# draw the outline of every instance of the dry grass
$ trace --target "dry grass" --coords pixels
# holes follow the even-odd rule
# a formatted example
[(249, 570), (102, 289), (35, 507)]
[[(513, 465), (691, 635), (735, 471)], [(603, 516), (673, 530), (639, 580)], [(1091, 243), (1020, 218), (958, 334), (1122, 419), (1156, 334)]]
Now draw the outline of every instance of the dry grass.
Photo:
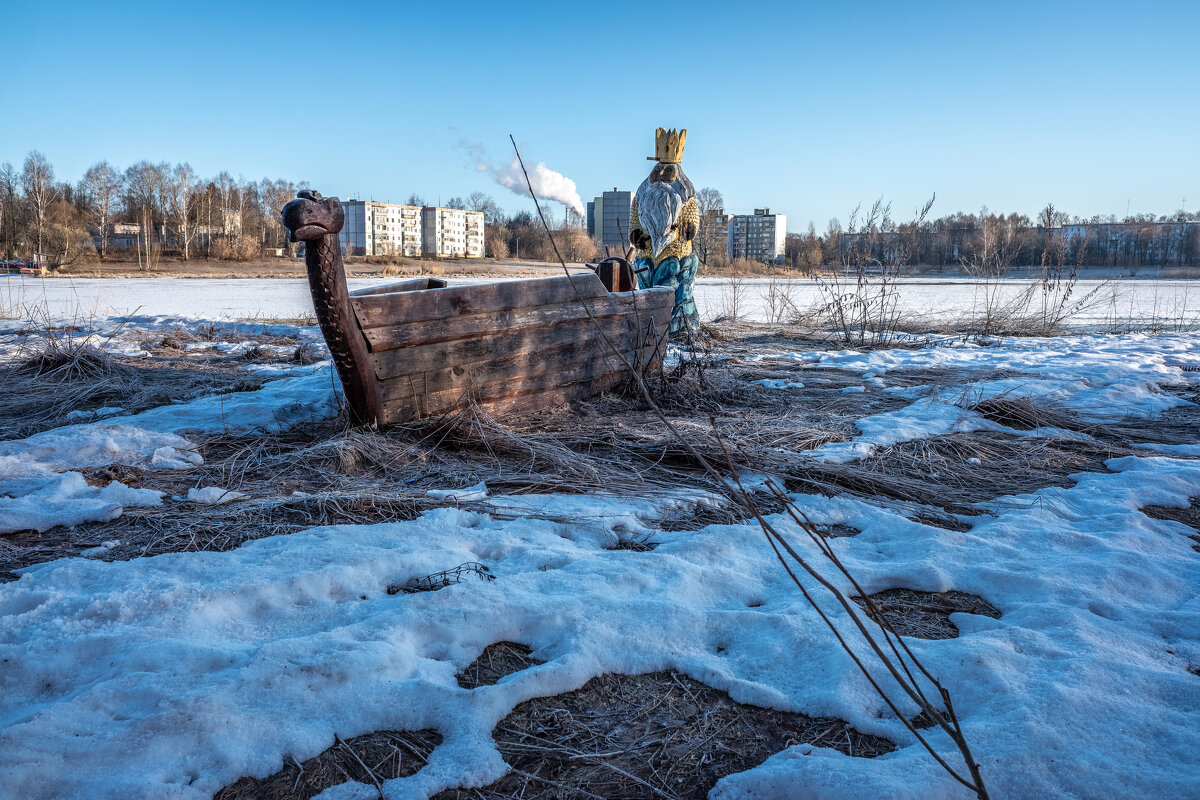
[(949, 617), (951, 613), (968, 613), (982, 615), (998, 619), (1001, 615), (997, 609), (981, 597), (956, 590), (933, 592), (896, 588), (869, 595), (874, 604), (874, 611), (860, 596), (851, 598), (870, 617), (879, 624), (887, 624), (897, 635), (934, 640), (956, 638), (960, 633)]
[(274, 774), (261, 779), (245, 777), (219, 791), (213, 800), (308, 800), (325, 790), (351, 780), (378, 786), (382, 781), (412, 775), (424, 767), (430, 754), (442, 741), (441, 735), (433, 730), (413, 731), (380, 731), (344, 740), (335, 737), (335, 743), (329, 749), (303, 762), (293, 762)]
[(437, 800), (494, 800), (517, 797), (539, 800), (554, 798), (703, 798), (721, 777), (750, 768), (789, 746), (805, 742), (830, 747), (855, 757), (874, 757), (895, 749), (890, 741), (858, 732), (843, 721), (772, 710), (738, 703), (724, 693), (675, 672), (660, 672), (642, 675), (605, 675), (591, 680), (573, 693), (523, 702), (492, 731), (498, 748), (513, 770), (501, 780), (481, 789), (456, 789), (436, 795)]
[(503, 641), (488, 646), (476, 660), (455, 677), (460, 687), (467, 689), (493, 685), (503, 678), (544, 662), (531, 657), (531, 648), (519, 643)]
[[(206, 463), (192, 469), (149, 474), (124, 466), (84, 471), (94, 485), (116, 480), (183, 496), (189, 487), (213, 485), (249, 494), (247, 501), (209, 508), (169, 501), (161, 508), (130, 510), (112, 522), (0, 537), (0, 571), (77, 553), (104, 540), (122, 540), (105, 558), (129, 558), (181, 550), (225, 550), (262, 536), (291, 533), (311, 526), (409, 520), (446, 501), (426, 496), (428, 488), (465, 487), (485, 480), (491, 492), (602, 492), (645, 496), (683, 489), (724, 493), (689, 451), (667, 436), (639, 399), (617, 392), (540, 414), (495, 421), (471, 408), (453, 417), (422, 421), (383, 432), (348, 429), (340, 419), (279, 433), (197, 440)], [(1054, 428), (1074, 434), (1026, 439), (992, 432), (957, 434), (887, 447), (851, 465), (815, 461), (811, 449), (856, 435), (855, 419), (908, 403), (884, 393), (840, 394), (840, 387), (861, 384), (860, 377), (785, 361), (742, 363), (738, 357), (763, 345), (791, 348), (789, 340), (750, 343), (736, 328), (709, 335), (706, 351), (655, 381), (656, 399), (705, 460), (724, 465), (727, 447), (736, 466), (776, 474), (792, 491), (855, 496), (933, 525), (963, 528), (995, 498), (1071, 483), (1071, 474), (1103, 470), (1106, 458), (1133, 453), (1132, 443), (1194, 436), (1195, 418), (1183, 406), (1172, 420), (1100, 426), (1084, 424), (1066, 409), (1009, 395), (963, 405), (1012, 428)], [(722, 693), (672, 672), (638, 676), (602, 675), (572, 694), (522, 703), (493, 733), (513, 772), (489, 788), (443, 792), (443, 800), (512, 797), (702, 797), (721, 776), (749, 768), (791, 743), (811, 741), (861, 756), (890, 750), (890, 743), (859, 734), (844, 723), (738, 705)], [(220, 799), (308, 797), (349, 777), (371, 784), (416, 770), (438, 740), (432, 732), (381, 732), (336, 743), (328, 752), (260, 781), (246, 778), (220, 792)], [(29, 397), (49, 402), (48, 390), (89, 392), (95, 406), (125, 380), (153, 389), (147, 367), (83, 350), (67, 360), (25, 360), (9, 374), (30, 380)], [(871, 597), (900, 635), (939, 638), (956, 635), (950, 612), (997, 614), (984, 600), (957, 592), (934, 594), (894, 588)], [(171, 392), (186, 392), (231, 373), (232, 367), (187, 361), (187, 336), (215, 336), (211, 330), (163, 334), (148, 345)], [(537, 664), (523, 645), (509, 642), (492, 646), (459, 677), (463, 687), (483, 686)], [(689, 530), (746, 520), (747, 509), (731, 499), (681, 510), (653, 523), (662, 530)], [(962, 374), (888, 373), (892, 386), (961, 381)], [(762, 377), (785, 377), (807, 383), (803, 390), (764, 390), (749, 382)], [(645, 552), (657, 545), (653, 535), (622, 536), (613, 548)], [(1196, 527), (1195, 504), (1189, 511), (1147, 509)], [(764, 514), (782, 510), (766, 496), (754, 497)], [(426, 577), (429, 590), (447, 584), (450, 572)], [(835, 526), (822, 531), (828, 536), (855, 536), (854, 528)], [(0, 397), (0, 420), (16, 406)], [(453, 579), (481, 577), (467, 568)]]
[[(512, 770), (497, 782), (479, 789), (451, 789), (435, 796), (436, 800), (497, 800), (517, 797), (535, 800), (588, 797), (612, 800), (650, 798), (703, 798), (721, 777), (750, 768), (789, 746), (804, 743), (830, 747), (852, 757), (874, 757), (894, 750), (891, 741), (859, 732), (841, 720), (812, 717), (737, 703), (721, 692), (675, 672), (660, 672), (641, 675), (604, 675), (567, 694), (528, 701), (517, 706), (492, 732), (497, 746)], [(243, 778), (219, 792), (213, 800), (306, 800), (327, 787), (351, 779), (378, 787), (383, 780), (416, 773), (441, 738), (435, 731), (384, 731), (336, 742), (329, 749), (299, 765), (292, 764), (264, 779)], [(489, 646), (457, 679), (466, 690), (494, 684), (506, 676), (539, 665), (524, 645), (503, 641)]]
[[(466, 487), (485, 480), (492, 493), (601, 492), (642, 496), (683, 489), (725, 493), (683, 446), (665, 434), (638, 398), (612, 393), (562, 409), (498, 421), (471, 408), (453, 417), (416, 422), (384, 432), (349, 429), (341, 419), (274, 434), (196, 439), (205, 464), (186, 470), (144, 474), (135, 468), (113, 467), (83, 471), (95, 486), (115, 480), (184, 497), (189, 488), (214, 485), (249, 495), (246, 501), (198, 510), (193, 504), (169, 501), (161, 508), (131, 509), (112, 522), (8, 536), (0, 555), (0, 569), (10, 569), (77, 553), (102, 541), (117, 539), (123, 543), (103, 556), (112, 560), (182, 550), (227, 550), (253, 538), (290, 533), (311, 526), (409, 520), (446, 501), (427, 497), (428, 488)], [(709, 335), (708, 349), (657, 381), (655, 391), (668, 415), (710, 463), (724, 464), (721, 440), (732, 450), (735, 465), (777, 475), (791, 491), (857, 496), (931, 525), (966, 530), (972, 517), (989, 512), (976, 504), (1050, 485), (1070, 485), (1073, 473), (1105, 470), (1104, 459), (1132, 453), (1131, 442), (1162, 439), (1161, 422), (1097, 427), (1083, 424), (1062, 409), (1020, 398), (1002, 397), (973, 405), (976, 411), (1015, 427), (1055, 427), (1091, 435), (1018, 439), (998, 433), (957, 434), (888, 447), (852, 464), (832, 464), (807, 457), (814, 447), (855, 436), (854, 419), (907, 403), (879, 391), (848, 395), (836, 391), (841, 385), (861, 384), (861, 378), (806, 366), (787, 372), (786, 362), (742, 364), (737, 355), (750, 347), (736, 329), (726, 329), (724, 344)], [(91, 379), (74, 378), (55, 391), (90, 393), (92, 406), (111, 401), (118, 381), (135, 380), (138, 388), (122, 390), (125, 404), (154, 404), (166, 395), (241, 388), (244, 378), (222, 366), (185, 360), (182, 345), (216, 336), (215, 329), (170, 331), (145, 344), (164, 354), (143, 365), (101, 355)], [(0, 420), (33, 428), (56, 424), (47, 408), (56, 401), (35, 376), (0, 398)], [(749, 514), (740, 502), (729, 499), (677, 509), (652, 525), (666, 532), (745, 521)], [(763, 390), (749, 382), (776, 371), (807, 382), (804, 390)], [(613, 547), (645, 552), (657, 545), (653, 535), (620, 535)], [(962, 380), (962, 374), (889, 374), (889, 383)], [(1164, 429), (1176, 442), (1193, 419), (1184, 405), (1177, 421)], [(762, 493), (755, 498), (769, 514), (781, 509)], [(72, 364), (66, 368), (77, 377), (86, 368)], [(761, 332), (748, 335), (762, 345)]]
[[(0, 439), (21, 438), (64, 424), (90, 421), (88, 417), (67, 419), (69, 411), (89, 412), (104, 407), (119, 407), (128, 414), (213, 394), (257, 390), (264, 381), (237, 368), (249, 361), (276, 360), (271, 348), (290, 351), (290, 362), (309, 363), (321, 356), (312, 345), (277, 336), (218, 335), (211, 325), (139, 337), (135, 343), (147, 350), (149, 356), (133, 357), (112, 354), (111, 337), (84, 336), (76, 329), (34, 325), (21, 348), (0, 365), (0, 384), (6, 389), (0, 396)], [(223, 339), (237, 341), (255, 339), (258, 344), (231, 358), (212, 349), (187, 349), (187, 345), (215, 343)]]

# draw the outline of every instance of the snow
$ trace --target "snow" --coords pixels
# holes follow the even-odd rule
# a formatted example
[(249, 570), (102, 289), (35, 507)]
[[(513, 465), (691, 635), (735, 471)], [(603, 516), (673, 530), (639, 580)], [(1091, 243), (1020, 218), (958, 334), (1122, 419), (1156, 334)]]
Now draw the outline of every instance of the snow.
[[(41, 278), (25, 276), (0, 276), (0, 303), (17, 309), (31, 307), (46, 309), (50, 318), (84, 319), (117, 315), (137, 315), (140, 310), (153, 308), (163, 315), (218, 320), (311, 317), (314, 313), (306, 279), (124, 278)], [(1071, 297), (1080, 298), (1095, 290), (1095, 302), (1069, 321), (1074, 325), (1115, 327), (1151, 323), (1169, 328), (1200, 325), (1200, 294), (1188, 280), (1123, 279), (1106, 281), (1084, 279), (1078, 282)], [(960, 319), (979, 315), (983, 298), (978, 282), (967, 278), (902, 278), (893, 283), (897, 291), (896, 311), (907, 321)], [(702, 319), (711, 319), (729, 312), (735, 288), (729, 279), (701, 277), (696, 283), (695, 296)], [(770, 279), (740, 279), (737, 283), (739, 315), (751, 321), (770, 322)], [(775, 280), (777, 294), (787, 295), (790, 305), (803, 312), (826, 304), (830, 300), (815, 281), (806, 279)], [(1001, 300), (1012, 300), (1031, 288), (1036, 292), (1040, 281), (1005, 279), (993, 292)], [(351, 290), (395, 282), (395, 278), (352, 278), (347, 282)], [(479, 283), (490, 278), (453, 278), (455, 284)], [(557, 268), (550, 268), (546, 276), (561, 274)]]
[(76, 472), (67, 472), (44, 479), (0, 480), (0, 491), (10, 496), (0, 496), (0, 534), (24, 530), (44, 531), (56, 526), (72, 527), (87, 522), (105, 522), (120, 516), (125, 508), (157, 506), (161, 505), (163, 493), (154, 490), (130, 488), (119, 481), (113, 481), (103, 488), (89, 486), (83, 476)]
[[(652, 554), (603, 550), (593, 540), (565, 537), (562, 523), (542, 519), (499, 520), (475, 511), (440, 509), (407, 523), (323, 528), (251, 542), (229, 553), (186, 553), (107, 564), (75, 558), (32, 567), (0, 594), (2, 678), (0, 783), (20, 797), (206, 797), (243, 774), (265, 775), (282, 768), (284, 756), (308, 757), (343, 738), (379, 729), (437, 728), (445, 738), (423, 771), (388, 786), (391, 797), (421, 797), (448, 786), (486, 784), (504, 772), (489, 732), (518, 702), (576, 689), (595, 674), (675, 669), (729, 693), (739, 701), (841, 718), (902, 745), (898, 752), (868, 762), (817, 749), (786, 752), (717, 786), (714, 797), (962, 797), (868, 688), (781, 571), (756, 527), (740, 524), (667, 535)], [(1084, 475), (1075, 488), (1046, 490), (963, 533), (929, 528), (860, 502), (800, 496), (799, 503), (818, 523), (835, 519), (864, 528), (861, 536), (833, 544), (869, 592), (900, 585), (932, 591), (954, 588), (983, 595), (1002, 610), (1001, 620), (957, 614), (958, 639), (910, 644), (948, 686), (995, 797), (1094, 796), (1118, 784), (1143, 796), (1185, 796), (1200, 775), (1191, 753), (1200, 742), (1200, 688), (1186, 667), (1200, 662), (1199, 565), (1179, 532), (1137, 513), (1141, 503), (1181, 503), (1200, 490), (1200, 465), (1163, 458), (1114, 461), (1115, 474)], [(459, 688), (453, 677), (488, 644), (504, 639), (526, 642), (545, 663), (474, 691)], [(385, 587), (475, 559), (490, 565), (496, 582), (468, 581), (436, 592), (389, 596)], [(629, 513), (622, 499), (554, 496), (542, 501), (569, 503), (600, 519)], [(785, 519), (774, 519), (799, 548), (816, 555)]]
[[(150, 471), (185, 469), (203, 462), (193, 443), (180, 434), (248, 433), (277, 430), (333, 416), (337, 413), (332, 370), (326, 365), (303, 376), (276, 380), (256, 391), (202, 397), (188, 403), (159, 407), (138, 414), (51, 429), (20, 440), (0, 441), (0, 533), (28, 529), (43, 531), (56, 526), (72, 527), (87, 522), (108, 521), (121, 515), (125, 508), (160, 505), (163, 493), (148, 489), (132, 489), (116, 481), (101, 489), (88, 486), (82, 474), (68, 470), (123, 464)], [(228, 494), (223, 502), (239, 498)]]
[(442, 490), (432, 489), (425, 493), (429, 497), (457, 502), (469, 502), (482, 500), (488, 497), (487, 483), (481, 482), (473, 486), (461, 489)]
[(189, 488), (186, 498), (188, 501), (204, 505), (220, 505), (246, 498), (244, 493), (213, 486), (199, 488)]
[(768, 378), (751, 381), (752, 384), (763, 386), (764, 388), (779, 389), (801, 389), (805, 388), (805, 383), (783, 379)]
[[(715, 498), (683, 490), (638, 497), (591, 494), (494, 495), (482, 484), (429, 491), (448, 505), (408, 522), (322, 527), (249, 542), (230, 552), (192, 552), (104, 562), (120, 542), (111, 539), (83, 554), (26, 568), (0, 590), (0, 796), (27, 798), (205, 798), (244, 775), (265, 776), (352, 736), (384, 729), (436, 728), (444, 738), (420, 773), (384, 784), (388, 798), (424, 798), (448, 786), (483, 786), (505, 773), (490, 731), (520, 702), (574, 690), (596, 675), (675, 669), (750, 704), (837, 718), (897, 743), (897, 751), (871, 760), (799, 745), (716, 784), (712, 798), (963, 798), (969, 795), (937, 766), (877, 696), (795, 588), (754, 523), (666, 532), (661, 518)], [(795, 501), (815, 523), (847, 525), (862, 532), (829, 544), (869, 593), (895, 587), (976, 593), (1001, 610), (1000, 619), (955, 613), (959, 638), (908, 643), (948, 688), (993, 798), (1197, 796), (1200, 770), (1200, 655), (1200, 563), (1182, 524), (1144, 516), (1145, 505), (1186, 507), (1200, 492), (1199, 444), (1192, 440), (1108, 462), (1110, 472), (1077, 474), (1074, 484), (991, 501), (965, 532), (927, 526), (867, 500), (796, 494)], [(1156, 416), (1187, 401), (1162, 388), (1193, 386), (1194, 335), (1168, 334), (937, 342), (921, 349), (760, 353), (761, 358), (794, 360), (810, 386), (827, 385), (823, 369), (861, 376), (862, 386), (907, 400), (904, 407), (858, 420), (858, 437), (811, 451), (814, 459), (850, 461), (892, 444), (973, 429), (1034, 438), (1062, 431), (1011, 431), (966, 407), (998, 395), (1045, 398), (1095, 423)], [(0, 532), (112, 519), (126, 507), (158, 505), (163, 493), (123, 485), (89, 486), (80, 470), (119, 463), (151, 471), (188, 469), (201, 461), (189, 436), (278, 430), (333, 415), (335, 377), (325, 364), (248, 392), (220, 395), (0, 442)], [(460, 688), (454, 677), (493, 642), (522, 641), (542, 663), (472, 691)], [(389, 594), (386, 588), (476, 560), (488, 566), (496, 581), (472, 579), (433, 592)], [(819, 564), (821, 555), (783, 514), (770, 518), (800, 552)], [(211, 485), (188, 491), (192, 503), (221, 502), (227, 489)], [(658, 543), (650, 553), (608, 548), (632, 535)], [(346, 783), (323, 797), (377, 797), (372, 788)], [(946, 736), (929, 729), (932, 744), (958, 764)], [(853, 630), (842, 610), (823, 603), (843, 632)], [(927, 382), (902, 389), (889, 383), (927, 372)], [(767, 379), (763, 392), (802, 381)], [(852, 587), (825, 570), (842, 592)]]

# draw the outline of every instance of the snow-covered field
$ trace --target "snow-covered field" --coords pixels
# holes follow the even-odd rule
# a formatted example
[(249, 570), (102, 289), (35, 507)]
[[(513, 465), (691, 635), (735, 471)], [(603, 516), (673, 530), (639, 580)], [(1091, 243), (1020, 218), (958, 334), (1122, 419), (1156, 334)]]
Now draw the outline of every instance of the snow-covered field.
[[(313, 312), (306, 281), (298, 279), (195, 279), (173, 278), (122, 279), (62, 278), (46, 279), (21, 276), (0, 276), (0, 316), (27, 308), (47, 311), (52, 317), (145, 314), (202, 317), (212, 319), (279, 319), (309, 317)], [(1073, 326), (1125, 329), (1149, 325), (1178, 330), (1200, 326), (1200, 285), (1194, 281), (1121, 279), (1112, 281), (1082, 280), (1075, 286), (1071, 302), (1091, 297), (1068, 321)], [(804, 313), (828, 303), (830, 295), (812, 280), (786, 280), (746, 279), (734, 283), (727, 279), (701, 278), (696, 285), (697, 304), (703, 319), (730, 315), (735, 307), (739, 318), (761, 322), (773, 321), (773, 309), (786, 320), (790, 308)], [(988, 300), (980, 283), (970, 280), (917, 278), (896, 281), (897, 314), (910, 326), (924, 322), (945, 323), (978, 316)], [(989, 301), (994, 305), (1003, 305), (1038, 285), (1036, 281), (1008, 280), (1001, 282)], [(351, 289), (393, 282), (397, 279), (351, 279)], [(482, 282), (485, 278), (450, 279), (454, 283)], [(778, 298), (773, 308), (770, 298), (773, 291)]]
[[(595, 675), (676, 670), (749, 704), (838, 718), (897, 744), (895, 752), (867, 760), (813, 745), (797, 745), (715, 785), (714, 798), (963, 798), (971, 795), (939, 768), (877, 696), (789, 580), (754, 522), (669, 532), (653, 526), (667, 508), (706, 502), (696, 494), (504, 496), (479, 487), (410, 522), (324, 527), (252, 541), (228, 552), (184, 552), (120, 561), (73, 557), (30, 566), (0, 588), (0, 798), (205, 798), (244, 775), (265, 776), (346, 738), (377, 730), (437, 729), (444, 739), (420, 773), (383, 784), (387, 798), (423, 798), (447, 787), (486, 785), (506, 772), (490, 732), (519, 702), (574, 691)], [(1108, 472), (1081, 473), (1074, 484), (991, 501), (958, 532), (911, 521), (883, 502), (797, 493), (793, 500), (816, 522), (861, 530), (830, 544), (868, 593), (893, 588), (970, 592), (995, 605), (1001, 617), (953, 614), (958, 638), (909, 644), (948, 689), (993, 798), (1200, 797), (1200, 559), (1183, 524), (1153, 519), (1140, 512), (1147, 505), (1186, 508), (1200, 490), (1200, 428), (1188, 439), (1108, 462)], [(858, 436), (808, 452), (813, 463), (852, 463), (887, 445), (977, 429), (1028, 439), (1089, 434), (1048, 429), (1012, 430), (963, 407), (962, 398), (1035, 396), (1096, 424), (1152, 419), (1188, 404), (1200, 358), (1193, 333), (946, 341), (917, 349), (792, 351), (768, 346), (749, 358), (860, 375), (850, 391), (897, 396), (899, 408), (857, 420)], [(198, 460), (189, 438), (308, 424), (335, 414), (329, 364), (298, 367), (263, 388), (55, 428), (23, 439), (0, 441), (0, 532), (109, 520), (138, 505), (177, 504), (201, 516), (226, 486), (184, 497), (122, 485), (88, 486), (77, 469), (123, 463), (165, 476)], [(295, 281), (124, 281), (40, 281), (56, 314), (81, 308), (192, 316), (304, 315), (303, 285)], [(527, 644), (542, 663), (475, 690), (461, 689), (454, 677), (491, 643), (508, 640)], [(476, 560), (496, 577), (419, 594), (390, 594), (386, 587)], [(782, 514), (771, 519), (806, 557), (822, 564), (819, 553)], [(322, 793), (324, 800), (379, 797), (375, 787), (349, 782)], [(134, 335), (164, 323), (146, 320), (124, 328), (111, 344), (132, 356)], [(604, 549), (629, 533), (654, 537), (653, 552)], [(795, 392), (797, 384), (765, 380), (761, 392)], [(949, 756), (950, 740), (931, 728), (930, 742)], [(843, 631), (852, 630), (843, 611), (830, 612)], [(892, 382), (900, 372), (929, 380)]]

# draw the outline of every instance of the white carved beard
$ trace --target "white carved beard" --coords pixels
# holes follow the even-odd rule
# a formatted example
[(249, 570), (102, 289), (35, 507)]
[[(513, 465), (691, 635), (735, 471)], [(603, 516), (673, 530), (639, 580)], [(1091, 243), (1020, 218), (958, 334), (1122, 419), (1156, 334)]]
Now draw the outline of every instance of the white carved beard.
[(651, 238), (652, 254), (656, 258), (661, 251), (678, 238), (678, 229), (676, 225), (679, 221), (684, 203), (682, 195), (673, 185), (659, 181), (650, 181), (640, 187), (637, 193), (638, 215), (639, 222), (643, 230)]

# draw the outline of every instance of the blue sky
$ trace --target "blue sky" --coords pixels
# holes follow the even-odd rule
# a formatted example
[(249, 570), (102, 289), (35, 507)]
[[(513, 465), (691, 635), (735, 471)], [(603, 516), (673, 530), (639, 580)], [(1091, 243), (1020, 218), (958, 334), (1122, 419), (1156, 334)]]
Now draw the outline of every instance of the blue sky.
[(526, 156), (574, 179), (585, 201), (608, 187), (634, 188), (648, 171), (655, 126), (689, 128), (684, 167), (696, 185), (720, 188), (731, 212), (766, 206), (785, 214), (796, 232), (884, 196), (902, 218), (935, 191), (934, 215), (987, 208), (1033, 214), (1048, 201), (1074, 214), (1166, 213), (1200, 207), (1200, 2), (1086, 2), (594, 3), (518, 4), (459, 2), (384, 3), (220, 2), (200, 3), (8, 3), (3, 13), (6, 48), (0, 159), (18, 165), (31, 148), (45, 152), (61, 178), (76, 179), (95, 161), (188, 161), (200, 173), (301, 179), (327, 194), (402, 201), (415, 191), (431, 202), (481, 189), (512, 211), (532, 206), (475, 169), (464, 144), (481, 144), (496, 165), (512, 158), (507, 134), (514, 133)]

